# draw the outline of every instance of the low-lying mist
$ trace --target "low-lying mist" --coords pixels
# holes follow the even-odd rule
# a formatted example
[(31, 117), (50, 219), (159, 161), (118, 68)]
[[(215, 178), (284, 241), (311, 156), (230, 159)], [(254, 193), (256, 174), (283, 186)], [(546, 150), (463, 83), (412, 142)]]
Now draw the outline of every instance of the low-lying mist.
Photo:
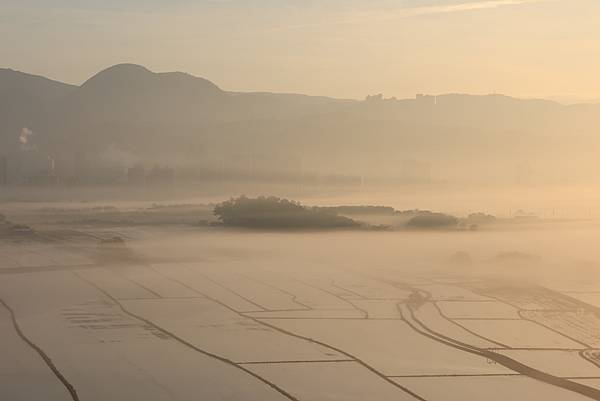
[(598, 283), (600, 279), (600, 252), (595, 245), (598, 225), (566, 223), (551, 228), (541, 225), (513, 230), (498, 230), (482, 232), (316, 232), (304, 233), (260, 232), (220, 228), (205, 228), (194, 230), (163, 231), (151, 229), (143, 233), (145, 238), (129, 242), (130, 248), (150, 261), (201, 261), (214, 265), (234, 265), (250, 274), (254, 266), (282, 273), (290, 273), (325, 269), (353, 270), (366, 274), (384, 271), (394, 273), (426, 277), (434, 275), (438, 277), (490, 277), (531, 281), (541, 285), (551, 281)]

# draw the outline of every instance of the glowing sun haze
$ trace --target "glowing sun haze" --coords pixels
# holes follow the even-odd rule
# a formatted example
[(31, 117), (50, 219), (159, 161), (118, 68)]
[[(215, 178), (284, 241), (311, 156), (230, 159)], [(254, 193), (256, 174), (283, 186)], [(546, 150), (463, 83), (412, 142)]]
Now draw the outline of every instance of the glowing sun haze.
[(109, 65), (126, 62), (142, 64), (156, 71), (180, 70), (210, 79), (225, 89), (307, 93), (341, 97), (361, 98), (370, 93), (384, 92), (388, 96), (409, 97), (418, 92), (435, 93), (461, 92), (474, 93), (499, 93), (527, 97), (559, 97), (584, 100), (600, 98), (600, 23), (600, 2), (596, 0), (229, 0), (174, 1), (141, 0), (4, 0), (0, 17), (0, 52), (4, 66), (78, 84)]

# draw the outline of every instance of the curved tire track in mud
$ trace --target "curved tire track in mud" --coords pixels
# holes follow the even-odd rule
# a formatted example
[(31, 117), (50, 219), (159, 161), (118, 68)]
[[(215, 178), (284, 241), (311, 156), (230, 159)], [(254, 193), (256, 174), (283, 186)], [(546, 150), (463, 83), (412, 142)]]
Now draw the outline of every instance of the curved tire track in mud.
[(505, 349), (509, 349), (514, 348), (507, 345), (494, 340), (477, 333), (463, 326), (446, 315), (439, 306), (437, 301), (434, 301), (433, 304), (442, 318), (469, 333), (481, 339), (491, 343), (496, 344)]
[(214, 302), (243, 317), (251, 320), (258, 324), (263, 325), (283, 334), (307, 341), (330, 349), (344, 355), (352, 361), (355, 362), (390, 384), (420, 401), (428, 401), (422, 397), (396, 382), (389, 377), (380, 372), (365, 362), (351, 354), (341, 349), (314, 339), (290, 332), (251, 316), (246, 315), (237, 311), (224, 303), (201, 292), (181, 281), (168, 276), (157, 270), (152, 267), (147, 267), (149, 268), (167, 279), (182, 285)]
[(159, 326), (153, 322), (135, 314), (129, 311), (115, 298), (94, 283), (76, 273), (74, 273), (77, 277), (95, 288), (111, 300), (116, 305), (121, 309), (123, 313), (152, 327), (177, 341), (181, 344), (191, 349), (204, 355), (218, 360), (224, 363), (239, 369), (243, 371), (266, 385), (282, 395), (286, 398), (292, 401), (300, 401), (300, 400), (275, 384), (269, 381), (250, 370), (228, 359), (201, 349), (169, 331)]
[(79, 401), (78, 395), (74, 387), (66, 378), (54, 364), (48, 355), (37, 345), (30, 340), (22, 331), (19, 325), (14, 312), (10, 306), (4, 301), (0, 299), (0, 304), (2, 304), (4, 308), (8, 310), (10, 314), (13, 326), (19, 337), (41, 357), (49, 368), (68, 391), (73, 401)]
[[(515, 360), (507, 356), (466, 344), (438, 333), (424, 325), (420, 320), (415, 317), (411, 308), (406, 305), (410, 315), (410, 319), (403, 314), (404, 320), (412, 329), (425, 336), (433, 340), (462, 351), (477, 355), (488, 359), (530, 378), (583, 395), (595, 400), (600, 400), (600, 390), (540, 371)], [(402, 314), (402, 309), (399, 303), (398, 308)]]

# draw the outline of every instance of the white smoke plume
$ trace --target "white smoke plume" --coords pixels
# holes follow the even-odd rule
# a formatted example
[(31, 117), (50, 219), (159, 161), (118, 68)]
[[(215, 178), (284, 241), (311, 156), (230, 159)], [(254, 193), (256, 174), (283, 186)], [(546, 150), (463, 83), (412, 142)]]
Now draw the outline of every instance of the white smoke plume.
[(33, 131), (26, 127), (23, 127), (19, 136), (19, 140), (21, 147), (22, 150), (25, 151), (34, 150), (35, 148), (35, 144), (33, 144), (31, 138), (35, 135)]

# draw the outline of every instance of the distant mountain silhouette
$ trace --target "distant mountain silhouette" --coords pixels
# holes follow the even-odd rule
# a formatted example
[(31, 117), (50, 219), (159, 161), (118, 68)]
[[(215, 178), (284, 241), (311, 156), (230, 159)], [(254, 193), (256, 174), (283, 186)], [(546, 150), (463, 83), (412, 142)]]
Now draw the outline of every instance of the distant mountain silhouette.
[(68, 85), (41, 77), (5, 69), (0, 69), (0, 146), (8, 153), (19, 148), (19, 134), (24, 126), (36, 133), (36, 144), (41, 151), (63, 159), (77, 155), (89, 163), (98, 164), (107, 163), (104, 153), (108, 151), (131, 155), (121, 163), (126, 166), (134, 160), (207, 167), (226, 164), (232, 168), (245, 168), (244, 155), (252, 154), (252, 169), (259, 169), (257, 160), (264, 159), (264, 169), (269, 171), (270, 159), (299, 160), (294, 168), (304, 170), (308, 164), (313, 170), (344, 174), (398, 175), (404, 159), (419, 159), (452, 166), (457, 172), (446, 169), (448, 174), (476, 173), (468, 163), (483, 163), (501, 172), (511, 160), (530, 160), (534, 155), (545, 163), (563, 162), (599, 147), (600, 105), (582, 105), (566, 106), (547, 100), (524, 100), (501, 95), (476, 96), (453, 94), (398, 100), (375, 96), (363, 101), (291, 94), (226, 92), (208, 80), (179, 72), (155, 73), (137, 64), (119, 64), (98, 73), (80, 86)]
[(204, 92), (203, 93), (221, 94), (222, 92), (216, 85), (206, 79), (195, 77), (189, 74), (179, 72), (155, 73), (142, 66), (133, 64), (119, 64), (108, 68), (100, 72), (85, 82), (81, 87), (82, 91), (120, 90), (126, 92), (138, 91), (141, 92), (149, 92), (162, 90), (172, 92), (183, 90), (192, 93)]
[(77, 87), (75, 86), (51, 80), (41, 76), (33, 75), (9, 69), (0, 68), (0, 91), (3, 101), (13, 96), (21, 96), (26, 95), (38, 99), (46, 101), (51, 101), (63, 96), (72, 91)]
[(73, 114), (79, 124), (97, 123), (118, 124), (133, 121), (142, 124), (159, 124), (190, 119), (196, 122), (205, 118), (220, 107), (225, 93), (208, 80), (177, 72), (169, 73), (154, 73), (141, 66), (130, 64), (120, 64), (102, 71), (88, 80), (65, 99), (62, 109)]
[(8, 69), (0, 69), (0, 147), (15, 146), (18, 135), (22, 128), (35, 124), (44, 120), (51, 103), (63, 98), (77, 89), (77, 87), (48, 79), (43, 77), (24, 73)]

